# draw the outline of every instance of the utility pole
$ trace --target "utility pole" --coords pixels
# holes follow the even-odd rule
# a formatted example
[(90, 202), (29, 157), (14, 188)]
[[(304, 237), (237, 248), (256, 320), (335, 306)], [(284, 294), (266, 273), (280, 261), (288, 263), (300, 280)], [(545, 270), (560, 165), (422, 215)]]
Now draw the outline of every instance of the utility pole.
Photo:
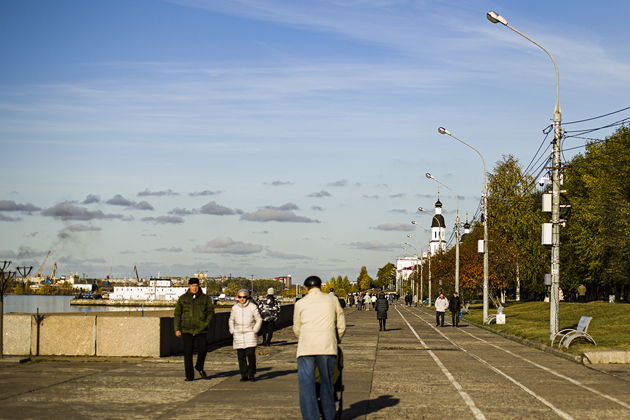
[(550, 303), (550, 337), (552, 337), (559, 331), (559, 294), (560, 272), (560, 171), (561, 163), (560, 158), (561, 124), (561, 114), (558, 100), (555, 105), (553, 122), (554, 128), (553, 155), (552, 186), (552, 238), (551, 261), (551, 280)]

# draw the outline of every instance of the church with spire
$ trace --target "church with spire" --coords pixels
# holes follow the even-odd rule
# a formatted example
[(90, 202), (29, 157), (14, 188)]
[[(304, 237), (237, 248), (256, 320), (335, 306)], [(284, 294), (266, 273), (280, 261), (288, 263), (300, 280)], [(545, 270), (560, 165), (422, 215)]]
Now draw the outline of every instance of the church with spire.
[(432, 256), (438, 253), (446, 250), (446, 242), (445, 237), (446, 227), (444, 218), (442, 214), (442, 204), (438, 198), (435, 204), (435, 213), (432, 219), (431, 225), (431, 229), (430, 252)]

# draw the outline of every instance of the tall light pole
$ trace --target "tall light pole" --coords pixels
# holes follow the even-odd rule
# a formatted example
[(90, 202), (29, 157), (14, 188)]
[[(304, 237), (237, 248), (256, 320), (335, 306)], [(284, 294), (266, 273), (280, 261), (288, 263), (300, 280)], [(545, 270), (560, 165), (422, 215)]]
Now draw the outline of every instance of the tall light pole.
[(446, 188), (455, 196), (456, 202), (456, 222), (455, 226), (456, 246), (456, 251), (455, 274), (455, 291), (459, 294), (459, 280), (460, 258), (460, 253), (459, 246), (460, 242), (459, 229), (460, 223), (459, 208), (459, 204), (458, 197), (454, 190), (444, 183), (436, 178), (430, 173), (426, 173), (426, 177), (435, 181)]
[(550, 338), (554, 336), (558, 331), (559, 307), (560, 259), (560, 171), (561, 167), (560, 154), (560, 143), (562, 134), (561, 125), (560, 94), (559, 72), (557, 64), (551, 53), (540, 44), (520, 31), (509, 25), (506, 19), (493, 11), (489, 11), (486, 16), (489, 21), (493, 23), (500, 23), (537, 46), (546, 53), (553, 63), (555, 74), (555, 95), (556, 99), (554, 108), (553, 125), (554, 129), (553, 152), (552, 183), (552, 238), (551, 261), (551, 281), (550, 304)]
[[(419, 254), (417, 248), (413, 245), (409, 243), (405, 244), (413, 248), (416, 252), (415, 257), (414, 271), (416, 271), (415, 281), (412, 280), (412, 296), (416, 296), (416, 288), (415, 284), (417, 283), (417, 269)], [(409, 234), (408, 233), (407, 238), (411, 239), (413, 237)]]
[[(430, 308), (431, 304), (432, 297), (431, 264), (431, 244), (430, 239), (428, 245), (428, 250), (426, 260), (428, 260), (428, 305)], [(427, 211), (427, 210), (421, 207), (418, 207), (418, 211), (422, 212)], [(412, 224), (417, 225), (417, 221), (411, 221)]]
[[(419, 255), (420, 273), (420, 290), (419, 301), (423, 303), (423, 267), (425, 260), (429, 259), (429, 265), (430, 263), (430, 255), (427, 259), (427, 253), (422, 253), (422, 255)], [(417, 225), (417, 221), (411, 221), (411, 224), (416, 225)], [(420, 227), (424, 230), (430, 233), (428, 229)], [(431, 290), (430, 289), (430, 284), (429, 287), (429, 301), (430, 299), (430, 294)], [(430, 242), (428, 245), (430, 251)]]
[(483, 226), (484, 230), (483, 251), (484, 256), (483, 259), (483, 322), (487, 323), (488, 318), (489, 296), (489, 284), (488, 277), (489, 273), (488, 252), (488, 199), (487, 170), (485, 158), (483, 156), (478, 150), (466, 142), (458, 138), (443, 127), (439, 127), (438, 130), (439, 134), (447, 135), (465, 145), (477, 153), (477, 154), (481, 159), (483, 167)]

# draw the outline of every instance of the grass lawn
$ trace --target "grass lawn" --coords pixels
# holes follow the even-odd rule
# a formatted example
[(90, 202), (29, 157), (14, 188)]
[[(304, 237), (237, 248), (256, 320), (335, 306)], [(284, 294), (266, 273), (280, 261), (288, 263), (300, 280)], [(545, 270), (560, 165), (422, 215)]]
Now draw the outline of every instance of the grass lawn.
[[(570, 328), (576, 328), (578, 321), (582, 315), (593, 316), (588, 331), (597, 343), (597, 347), (583, 340), (574, 340), (567, 352), (578, 354), (590, 350), (630, 350), (630, 304), (612, 304), (604, 302), (574, 303), (567, 303), (561, 302), (559, 312), (559, 329)], [(490, 324), (493, 329), (517, 336), (536, 342), (549, 345), (549, 303), (542, 302), (508, 303), (503, 307), (506, 315), (506, 325), (500, 325)], [(482, 324), (482, 305), (471, 305), (469, 314), (463, 317), (478, 324)], [(497, 311), (491, 307), (489, 312), (490, 316)]]

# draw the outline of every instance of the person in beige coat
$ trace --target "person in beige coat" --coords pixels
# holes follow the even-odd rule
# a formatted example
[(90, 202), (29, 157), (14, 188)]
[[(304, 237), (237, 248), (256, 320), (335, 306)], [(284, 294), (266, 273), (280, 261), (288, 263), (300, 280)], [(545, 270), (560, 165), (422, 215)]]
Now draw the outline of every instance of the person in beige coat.
[(237, 301), (232, 308), (229, 320), (229, 330), (233, 337), (233, 348), (237, 350), (237, 355), (241, 377), (241, 381), (255, 381), (256, 365), (256, 358), (257, 334), (261, 327), (262, 323), (262, 318), (255, 303), (250, 300), (249, 290), (242, 289), (237, 292)]
[[(322, 415), (325, 420), (334, 419), (336, 412), (332, 379), (333, 370), (336, 359), (338, 344), (345, 331), (346, 326), (344, 313), (337, 297), (321, 291), (322, 280), (316, 276), (310, 276), (305, 280), (304, 285), (308, 290), (307, 295), (295, 303), (293, 321), (293, 331), (298, 339), (297, 354), (298, 378), (300, 393), (300, 406), (303, 419), (308, 420), (318, 420)], [(315, 372), (316, 366), (320, 370), (320, 397), (322, 413), (319, 412), (316, 393)]]

